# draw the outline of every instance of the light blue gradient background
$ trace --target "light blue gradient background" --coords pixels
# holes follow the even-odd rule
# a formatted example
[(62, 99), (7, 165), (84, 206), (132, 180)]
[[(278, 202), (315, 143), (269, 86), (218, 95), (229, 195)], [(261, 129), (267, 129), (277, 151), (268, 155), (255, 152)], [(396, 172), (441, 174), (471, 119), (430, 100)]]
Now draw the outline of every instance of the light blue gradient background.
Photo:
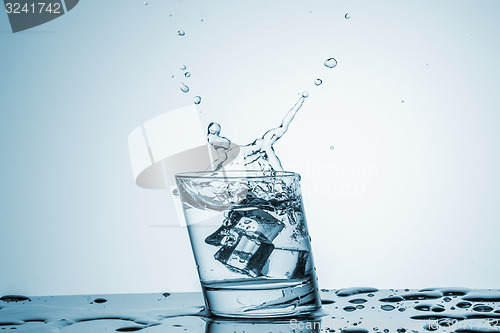
[[(128, 156), (127, 137), (137, 125), (159, 114), (191, 103), (194, 95), (202, 95), (201, 122), (218, 121), (222, 126), (222, 134), (237, 143), (247, 143), (278, 123), (304, 89), (311, 93), (285, 136), (275, 147), (286, 169), (300, 172), (317, 269), (322, 289), (366, 285), (382, 288), (415, 288), (433, 286), (499, 287), (500, 144), (500, 2), (482, 1), (202, 1), (139, 1), (83, 1), (69, 13), (38, 28), (12, 35), (6, 14), (0, 13), (0, 101), (1, 119), (0, 294), (15, 293), (34, 295), (176, 291), (200, 290), (185, 228), (177, 228), (173, 206), (166, 192), (140, 189), (134, 184)], [(186, 96), (178, 89), (181, 63), (193, 74), (186, 82), (192, 89)], [(334, 69), (325, 68), (322, 61), (333, 56), (340, 64)], [(324, 81), (318, 88), (312, 83), (317, 76)], [(186, 31), (184, 38), (176, 35), (178, 28)]]

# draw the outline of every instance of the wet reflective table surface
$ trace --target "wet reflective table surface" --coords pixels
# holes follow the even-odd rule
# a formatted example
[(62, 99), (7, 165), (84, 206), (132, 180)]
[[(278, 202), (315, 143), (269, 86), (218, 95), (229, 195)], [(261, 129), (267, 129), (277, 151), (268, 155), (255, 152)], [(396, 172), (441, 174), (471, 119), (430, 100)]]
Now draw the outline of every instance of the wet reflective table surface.
[(500, 332), (500, 290), (474, 290), (463, 288), (431, 288), (419, 290), (398, 289), (380, 290), (373, 288), (347, 288), (336, 290), (321, 290), (323, 308), (309, 317), (253, 320), (210, 317), (204, 309), (201, 293), (136, 294), (32, 297), (10, 295), (0, 296), (0, 331), (33, 332), (192, 332), (244, 333), (261, 332), (265, 333), (308, 332), (384, 332), (412, 333), (433, 331), (466, 333), (471, 332)]

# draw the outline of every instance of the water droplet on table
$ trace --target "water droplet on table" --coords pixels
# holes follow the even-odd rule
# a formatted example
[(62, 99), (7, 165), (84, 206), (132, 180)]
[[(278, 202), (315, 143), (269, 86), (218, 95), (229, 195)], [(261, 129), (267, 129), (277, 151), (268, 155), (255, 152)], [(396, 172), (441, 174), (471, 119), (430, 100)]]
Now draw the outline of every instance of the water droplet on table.
[(314, 83), (317, 87), (318, 86), (322, 84), (322, 80), (318, 78), (314, 81)]
[(382, 310), (387, 311), (391, 311), (395, 309), (395, 307), (391, 305), (382, 305), (381, 308)]
[(335, 58), (330, 58), (326, 60), (325, 59), (324, 65), (329, 68), (333, 68), (337, 66), (337, 62)]
[(181, 91), (185, 93), (189, 92), (189, 87), (183, 83), (181, 81), (179, 85), (181, 90)]

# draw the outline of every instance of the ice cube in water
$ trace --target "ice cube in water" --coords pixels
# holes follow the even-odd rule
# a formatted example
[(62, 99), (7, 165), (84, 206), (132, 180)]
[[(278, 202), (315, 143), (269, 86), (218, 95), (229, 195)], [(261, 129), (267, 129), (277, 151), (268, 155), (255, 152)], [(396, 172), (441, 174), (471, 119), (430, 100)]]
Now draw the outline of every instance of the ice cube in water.
[(263, 272), (261, 272), (274, 248), (274, 246), (265, 236), (258, 232), (253, 233), (239, 233), (239, 238), (232, 246), (226, 245), (222, 246), (218, 252), (214, 256), (214, 258), (226, 266), (231, 271), (244, 274), (253, 277), (261, 276)]

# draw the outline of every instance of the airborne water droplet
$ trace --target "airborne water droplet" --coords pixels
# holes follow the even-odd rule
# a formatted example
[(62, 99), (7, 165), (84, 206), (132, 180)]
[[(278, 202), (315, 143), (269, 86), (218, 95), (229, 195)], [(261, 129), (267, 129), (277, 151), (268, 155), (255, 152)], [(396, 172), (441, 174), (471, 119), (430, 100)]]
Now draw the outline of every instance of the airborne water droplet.
[(191, 73), (190, 72), (186, 72), (185, 75), (185, 77), (190, 77), (191, 75)]
[(201, 102), (201, 97), (199, 96), (195, 96), (194, 99), (194, 103), (196, 104), (200, 104)]
[(146, 5), (147, 7), (148, 3), (147, 1), (143, 3), (145, 4), (143, 5)]
[(189, 87), (183, 83), (181, 81), (179, 85), (181, 90), (181, 91), (185, 93), (189, 92)]
[(346, 13), (344, 17), (346, 18), (344, 19), (350, 19), (350, 14), (348, 13)]
[(178, 30), (177, 34), (180, 36), (184, 36), (185, 34), (186, 33), (182, 30)]
[(325, 59), (324, 65), (329, 68), (333, 68), (337, 66), (337, 62), (335, 58), (330, 58), (326, 60)]
[(318, 86), (322, 84), (322, 80), (318, 78), (314, 81), (314, 82), (316, 86)]
[(181, 71), (182, 70), (186, 70), (186, 66), (184, 64), (180, 66)]
[[(330, 149), (333, 150), (334, 148), (334, 146), (330, 146)], [(372, 296), (368, 295), (368, 297), (373, 297), (373, 294)]]
[(305, 91), (303, 92), (302, 93), (302, 97), (307, 98), (309, 95), (310, 94), (306, 91)]

